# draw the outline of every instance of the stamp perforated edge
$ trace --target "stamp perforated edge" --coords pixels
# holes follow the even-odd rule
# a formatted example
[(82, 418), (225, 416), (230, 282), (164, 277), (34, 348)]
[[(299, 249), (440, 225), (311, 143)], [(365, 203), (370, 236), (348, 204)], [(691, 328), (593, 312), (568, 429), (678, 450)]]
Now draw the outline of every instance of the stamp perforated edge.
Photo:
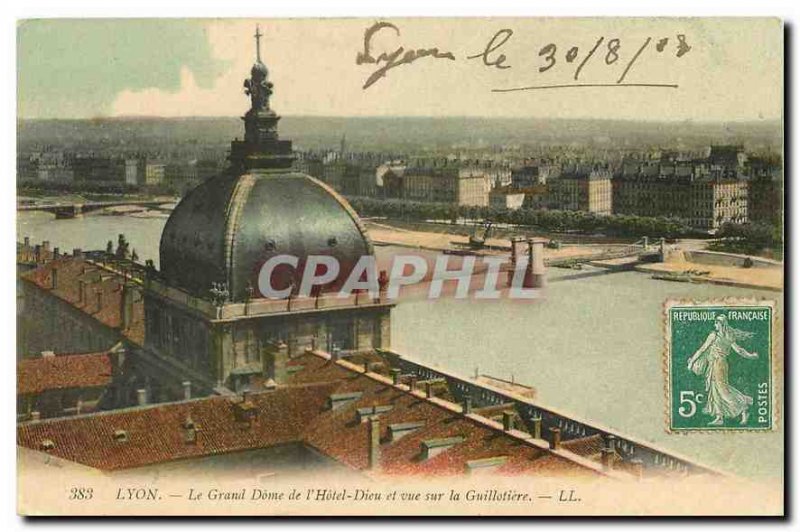
[[(783, 378), (783, 360), (784, 354), (782, 316), (778, 312), (778, 301), (768, 298), (746, 297), (725, 297), (721, 298), (698, 299), (692, 298), (669, 298), (664, 301), (662, 312), (662, 333), (663, 339), (662, 362), (662, 371), (664, 383), (664, 423), (665, 431), (670, 434), (688, 434), (730, 432), (742, 432), (765, 433), (778, 430), (781, 413), (782, 388), (784, 383)], [(669, 310), (676, 306), (694, 306), (698, 307), (721, 306), (758, 306), (770, 306), (772, 312), (770, 366), (771, 376), (773, 385), (771, 386), (772, 414), (771, 427), (758, 429), (729, 427), (712, 429), (674, 429), (671, 425), (671, 326), (669, 318)]]

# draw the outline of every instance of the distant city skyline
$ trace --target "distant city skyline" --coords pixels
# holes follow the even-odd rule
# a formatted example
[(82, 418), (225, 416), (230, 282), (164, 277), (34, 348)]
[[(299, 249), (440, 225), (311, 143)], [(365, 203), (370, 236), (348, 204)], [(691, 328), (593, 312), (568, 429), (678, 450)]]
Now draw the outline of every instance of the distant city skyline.
[[(273, 106), (280, 115), (348, 117), (385, 116), (449, 116), (715, 122), (781, 120), (783, 107), (781, 22), (777, 19), (727, 19), (724, 25), (711, 19), (386, 19), (402, 32), (398, 37), (392, 27), (376, 33), (370, 51), (373, 58), (404, 45), (407, 49), (438, 48), (440, 55), (450, 51), (455, 59), (424, 57), (392, 69), (365, 90), (361, 87), (378, 66), (367, 61), (357, 66), (356, 55), (364, 50), (364, 32), (377, 20), (365, 19), (217, 19), (39, 20), (22, 21), (18, 28), (18, 117), (23, 119), (44, 118), (239, 116), (248, 108), (242, 84), (255, 58), (254, 30), (257, 22), (265, 35), (261, 52), (275, 86)], [(491, 90), (579, 83), (612, 85), (624, 78), (625, 84), (673, 84), (679, 87), (587, 87), (498, 93)], [(484, 65), (480, 55), (497, 32), (503, 29), (514, 31), (506, 43), (487, 56), (490, 63), (505, 53), (507, 70)], [(573, 74), (600, 37), (604, 39), (595, 56), (588, 59), (578, 81)], [(541, 72), (552, 49), (541, 50), (552, 41), (556, 46), (553, 68)], [(678, 34), (692, 47), (679, 58)], [(619, 38), (618, 59), (609, 54), (608, 44)], [(663, 38), (669, 39), (659, 52), (656, 47)], [(641, 46), (641, 55), (631, 62)]]

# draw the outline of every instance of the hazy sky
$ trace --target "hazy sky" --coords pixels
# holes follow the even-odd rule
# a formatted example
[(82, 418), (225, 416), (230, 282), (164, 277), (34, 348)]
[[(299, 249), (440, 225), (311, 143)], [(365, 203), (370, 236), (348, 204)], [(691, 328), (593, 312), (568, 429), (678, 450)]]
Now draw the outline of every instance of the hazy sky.
[[(782, 68), (783, 34), (779, 19), (386, 19), (400, 30), (399, 36), (390, 28), (381, 29), (372, 40), (372, 57), (404, 45), (405, 49), (438, 48), (440, 54), (451, 52), (455, 60), (424, 57), (393, 69), (365, 91), (362, 86), (376, 65), (356, 65), (356, 55), (364, 46), (364, 31), (378, 19), (183, 20), (179, 19), (35, 20), (21, 22), (18, 28), (18, 111), (21, 118), (77, 118), (131, 115), (166, 116), (240, 116), (249, 106), (241, 88), (255, 57), (254, 28), (258, 22), (264, 34), (261, 52), (275, 86), (272, 106), (283, 115), (374, 116), (479, 116), (680, 120), (738, 120), (781, 119), (783, 105)], [(498, 93), (491, 89), (564, 84), (615, 84), (640, 48), (624, 79), (624, 83), (679, 85), (672, 87), (577, 87)], [(482, 58), (466, 59), (484, 51), (492, 36), (502, 29), (508, 40), (486, 57), (491, 63), (504, 53), (506, 69), (484, 65)], [(594, 54), (586, 61), (576, 82), (575, 71), (602, 36)], [(691, 48), (678, 58), (680, 33)], [(555, 44), (552, 67), (544, 71), (552, 49), (540, 50), (550, 43)]]

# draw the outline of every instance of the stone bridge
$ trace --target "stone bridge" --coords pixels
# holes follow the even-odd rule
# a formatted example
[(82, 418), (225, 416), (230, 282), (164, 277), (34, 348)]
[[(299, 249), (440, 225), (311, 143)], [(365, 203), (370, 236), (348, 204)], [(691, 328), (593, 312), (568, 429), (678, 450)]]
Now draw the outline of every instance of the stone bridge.
[(176, 202), (177, 198), (164, 198), (160, 199), (136, 200), (101, 201), (99, 202), (79, 202), (47, 203), (28, 205), (17, 205), (17, 212), (34, 211), (49, 212), (55, 214), (57, 219), (64, 219), (73, 218), (92, 211), (110, 207), (127, 206), (139, 206), (153, 208), (162, 208), (163, 204), (168, 204)]

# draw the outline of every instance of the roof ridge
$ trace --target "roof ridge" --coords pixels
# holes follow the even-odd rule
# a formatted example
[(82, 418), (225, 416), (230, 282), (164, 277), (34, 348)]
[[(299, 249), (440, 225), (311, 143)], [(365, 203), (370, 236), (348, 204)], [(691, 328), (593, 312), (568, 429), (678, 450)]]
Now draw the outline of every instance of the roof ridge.
[[(434, 397), (430, 398), (418, 390), (404, 390), (400, 384), (394, 384), (391, 379), (372, 372), (364, 372), (363, 368), (348, 361), (339, 359), (332, 361), (344, 369), (362, 375), (375, 381), (405, 392), (432, 405), (437, 406), (450, 412), (460, 414), (465, 418), (477, 423), (488, 429), (502, 434), (510, 438), (568, 460), (577, 465), (607, 476), (621, 478), (619, 472), (615, 471), (604, 470), (601, 464), (586, 459), (566, 449), (551, 449), (548, 443), (543, 440), (537, 440), (532, 435), (518, 430), (510, 431), (505, 431), (502, 425), (478, 414), (472, 413), (465, 414), (458, 404)], [(306, 352), (325, 360), (331, 360), (331, 356), (325, 352), (308, 349)]]

